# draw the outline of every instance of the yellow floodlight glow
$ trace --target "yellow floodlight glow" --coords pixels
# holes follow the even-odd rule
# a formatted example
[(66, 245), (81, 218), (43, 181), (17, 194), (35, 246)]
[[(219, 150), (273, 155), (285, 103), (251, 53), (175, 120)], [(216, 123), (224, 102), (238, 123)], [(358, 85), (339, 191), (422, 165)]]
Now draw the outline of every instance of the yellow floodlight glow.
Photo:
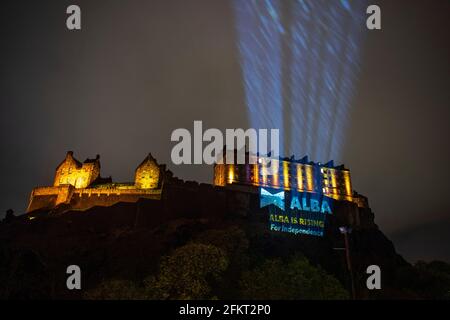
[(309, 191), (313, 191), (314, 187), (313, 182), (313, 176), (312, 167), (310, 165), (306, 165), (305, 167), (306, 173), (307, 190)]
[(261, 166), (262, 172), (262, 181), (263, 185), (267, 185), (267, 169), (265, 163), (265, 162), (264, 160)]
[(233, 165), (229, 165), (228, 168), (228, 183), (231, 184), (234, 180), (234, 167)]
[(285, 161), (283, 161), (283, 180), (284, 186), (287, 190), (289, 187), (289, 163)]
[(270, 160), (272, 161), (273, 179), (273, 186), (275, 187), (279, 187), (279, 161), (274, 159)]
[(254, 182), (253, 180), (254, 185), (259, 185), (259, 164), (258, 162), (253, 165), (254, 169)]
[(344, 181), (344, 183), (347, 197), (352, 195), (352, 190), (350, 177), (350, 173), (347, 171), (343, 171)]
[(303, 190), (304, 188), (303, 184), (303, 180), (302, 165), (298, 164), (297, 167), (297, 189), (299, 190)]
[(333, 168), (333, 170), (330, 170), (331, 174), (332, 193), (334, 194), (337, 193), (337, 185), (336, 176), (336, 172)]

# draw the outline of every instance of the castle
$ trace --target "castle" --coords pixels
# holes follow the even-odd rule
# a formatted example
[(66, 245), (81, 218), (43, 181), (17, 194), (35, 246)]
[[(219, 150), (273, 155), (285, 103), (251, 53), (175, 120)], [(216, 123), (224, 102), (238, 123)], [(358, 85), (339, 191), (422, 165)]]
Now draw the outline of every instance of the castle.
[[(253, 155), (254, 159), (253, 164), (249, 160), (252, 155), (247, 151), (245, 151), (245, 164), (237, 164), (237, 150), (231, 151), (229, 150), (222, 155), (223, 159), (222, 163), (216, 163), (214, 167), (214, 185), (219, 186), (227, 186), (232, 185), (265, 187), (274, 189), (293, 190), (300, 192), (316, 193), (340, 201), (344, 200), (356, 203), (360, 207), (368, 207), (367, 198), (353, 191), (351, 182), (350, 171), (342, 165), (335, 166), (333, 160), (325, 164), (317, 163), (308, 160), (307, 155), (301, 159), (279, 157), (276, 159), (259, 155)], [(271, 162), (272, 174), (268, 174), (268, 169), (265, 164)], [(227, 157), (233, 157), (233, 161), (227, 161)], [(234, 164), (227, 164), (230, 162)]]
[[(150, 153), (136, 169), (134, 182), (128, 183), (117, 183), (112, 181), (111, 177), (105, 178), (100, 176), (100, 156), (93, 159), (87, 159), (82, 163), (75, 159), (72, 151), (68, 151), (63, 161), (57, 166), (53, 186), (37, 187), (32, 190), (27, 212), (31, 212), (38, 209), (51, 210), (57, 208), (76, 210), (85, 210), (95, 206), (110, 206), (119, 202), (136, 202), (141, 198), (160, 200), (164, 191), (168, 185), (177, 185), (177, 187), (186, 187), (189, 183), (173, 177), (172, 171), (166, 169), (166, 165), (159, 165)], [(358, 207), (368, 207), (367, 199), (352, 190), (350, 171), (342, 165), (334, 167), (333, 160), (325, 164), (309, 162), (307, 156), (297, 161), (294, 157), (286, 158), (270, 159), (275, 170), (272, 174), (268, 174), (264, 162), (270, 158), (257, 155), (257, 161), (252, 165), (249, 160), (249, 152), (245, 153), (246, 160), (244, 164), (236, 164), (237, 150), (226, 152), (224, 163), (215, 163), (214, 172), (213, 188), (222, 188), (252, 193), (258, 193), (259, 187), (303, 192), (319, 194), (340, 201), (347, 201), (356, 203)], [(227, 164), (226, 157), (234, 156), (234, 164)]]
[(34, 188), (31, 194), (27, 212), (29, 212), (39, 209), (52, 209), (58, 206), (65, 205), (73, 209), (77, 209), (84, 210), (94, 206), (109, 206), (118, 202), (135, 202), (141, 198), (155, 199), (160, 200), (164, 181), (172, 177), (172, 173), (168, 170), (166, 170), (165, 165), (159, 165), (150, 153), (136, 169), (134, 182), (130, 183), (114, 183), (111, 178), (104, 178), (100, 176), (100, 160), (98, 154), (95, 159), (87, 159), (82, 163), (75, 159), (72, 151), (68, 151), (65, 158), (56, 169), (53, 186)]

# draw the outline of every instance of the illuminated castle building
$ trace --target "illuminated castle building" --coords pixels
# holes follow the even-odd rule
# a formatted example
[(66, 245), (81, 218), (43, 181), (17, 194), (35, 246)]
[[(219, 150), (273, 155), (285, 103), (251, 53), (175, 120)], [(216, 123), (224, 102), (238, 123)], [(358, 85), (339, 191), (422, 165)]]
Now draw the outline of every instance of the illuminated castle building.
[[(136, 169), (134, 182), (124, 183), (117, 183), (112, 181), (111, 177), (105, 178), (100, 176), (100, 160), (98, 155), (95, 159), (87, 159), (82, 163), (74, 158), (73, 152), (69, 151), (64, 159), (56, 169), (53, 186), (37, 187), (32, 190), (27, 212), (31, 212), (38, 209), (49, 210), (57, 208), (76, 210), (85, 210), (95, 206), (110, 206), (119, 202), (136, 202), (141, 198), (161, 200), (164, 190), (170, 190), (169, 186), (175, 189), (185, 190), (192, 187), (193, 182), (185, 182), (174, 177), (171, 171), (167, 170), (165, 165), (159, 165), (150, 153)], [(333, 160), (325, 164), (310, 162), (307, 157), (297, 160), (293, 157), (273, 159), (269, 157), (256, 156), (256, 164), (251, 164), (249, 160), (249, 153), (245, 152), (245, 164), (214, 164), (214, 183), (209, 188), (219, 189), (223, 188), (258, 194), (261, 187), (284, 190), (294, 190), (322, 195), (338, 200), (343, 200), (355, 203), (360, 207), (368, 207), (367, 199), (353, 191), (351, 182), (350, 171), (342, 165), (334, 167)], [(268, 159), (272, 162), (273, 174), (269, 174), (265, 164)], [(237, 150), (227, 153), (234, 156), (234, 163), (237, 163)]]
[[(275, 159), (268, 157), (256, 155), (253, 164), (249, 161), (249, 153), (245, 152), (245, 164), (237, 164), (237, 150), (229, 151), (224, 153), (224, 160), (222, 164), (215, 164), (214, 169), (214, 185), (219, 186), (234, 186), (265, 187), (274, 189), (291, 190), (296, 190), (299, 192), (304, 192), (320, 194), (338, 200), (344, 200), (354, 202), (360, 207), (368, 207), (367, 199), (353, 191), (352, 186), (350, 172), (344, 165), (335, 166), (332, 160), (325, 164), (317, 163), (308, 160), (307, 156), (297, 160), (293, 156), (290, 158), (281, 158)], [(234, 164), (228, 164), (226, 159), (227, 155), (234, 157)], [(270, 163), (272, 170), (270, 175), (267, 163)]]
[(99, 155), (94, 159), (87, 159), (82, 163), (73, 157), (73, 152), (69, 151), (63, 161), (56, 169), (53, 186), (41, 187), (34, 188), (32, 191), (28, 208), (28, 212), (39, 209), (51, 209), (61, 205), (65, 205), (70, 208), (84, 210), (94, 206), (108, 206), (118, 202), (136, 202), (139, 198), (160, 199), (163, 185), (165, 180), (172, 178), (172, 173), (165, 169), (165, 165), (158, 165), (157, 161), (149, 154), (136, 169), (134, 182), (128, 183), (114, 183), (111, 178), (104, 178), (100, 176), (100, 166)]

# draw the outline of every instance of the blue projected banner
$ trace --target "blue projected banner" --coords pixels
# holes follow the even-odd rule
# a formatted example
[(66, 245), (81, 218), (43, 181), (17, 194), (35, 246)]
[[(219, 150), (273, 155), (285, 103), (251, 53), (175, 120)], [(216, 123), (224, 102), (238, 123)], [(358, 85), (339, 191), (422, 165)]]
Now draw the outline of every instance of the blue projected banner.
[(318, 236), (323, 236), (327, 214), (328, 215), (332, 214), (332, 199), (319, 194), (307, 193), (302, 193), (294, 191), (290, 192), (275, 190), (275, 191), (265, 188), (260, 188), (260, 208), (268, 206), (269, 212), (269, 226), (271, 231), (286, 232), (296, 234), (304, 234)]

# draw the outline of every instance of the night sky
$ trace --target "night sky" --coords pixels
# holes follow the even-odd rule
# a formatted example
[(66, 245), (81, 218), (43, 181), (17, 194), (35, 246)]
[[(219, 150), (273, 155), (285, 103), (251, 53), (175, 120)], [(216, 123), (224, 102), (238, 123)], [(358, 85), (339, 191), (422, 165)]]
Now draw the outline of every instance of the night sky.
[[(203, 0), (157, 1), (3, 1), (0, 12), (1, 54), (0, 93), (1, 154), (2, 182), (0, 186), (0, 214), (11, 208), (18, 214), (24, 212), (32, 187), (52, 184), (55, 169), (70, 149), (80, 161), (101, 154), (102, 176), (112, 176), (115, 181), (133, 181), (135, 168), (149, 152), (182, 179), (212, 183), (212, 167), (204, 165), (174, 166), (170, 159), (170, 133), (177, 128), (193, 129), (193, 120), (202, 120), (205, 128), (249, 128), (249, 124), (238, 50), (232, 2)], [(368, 197), (378, 225), (394, 242), (398, 251), (411, 261), (437, 259), (450, 261), (450, 179), (449, 124), (450, 116), (449, 59), (450, 1), (420, 1), (373, 1), (382, 8), (382, 31), (368, 31), (363, 23), (364, 39), (361, 44), (360, 70), (354, 84), (355, 94), (351, 101), (351, 113), (341, 159), (351, 171), (354, 189)], [(77, 3), (82, 9), (82, 30), (73, 32), (66, 29), (66, 7)]]

